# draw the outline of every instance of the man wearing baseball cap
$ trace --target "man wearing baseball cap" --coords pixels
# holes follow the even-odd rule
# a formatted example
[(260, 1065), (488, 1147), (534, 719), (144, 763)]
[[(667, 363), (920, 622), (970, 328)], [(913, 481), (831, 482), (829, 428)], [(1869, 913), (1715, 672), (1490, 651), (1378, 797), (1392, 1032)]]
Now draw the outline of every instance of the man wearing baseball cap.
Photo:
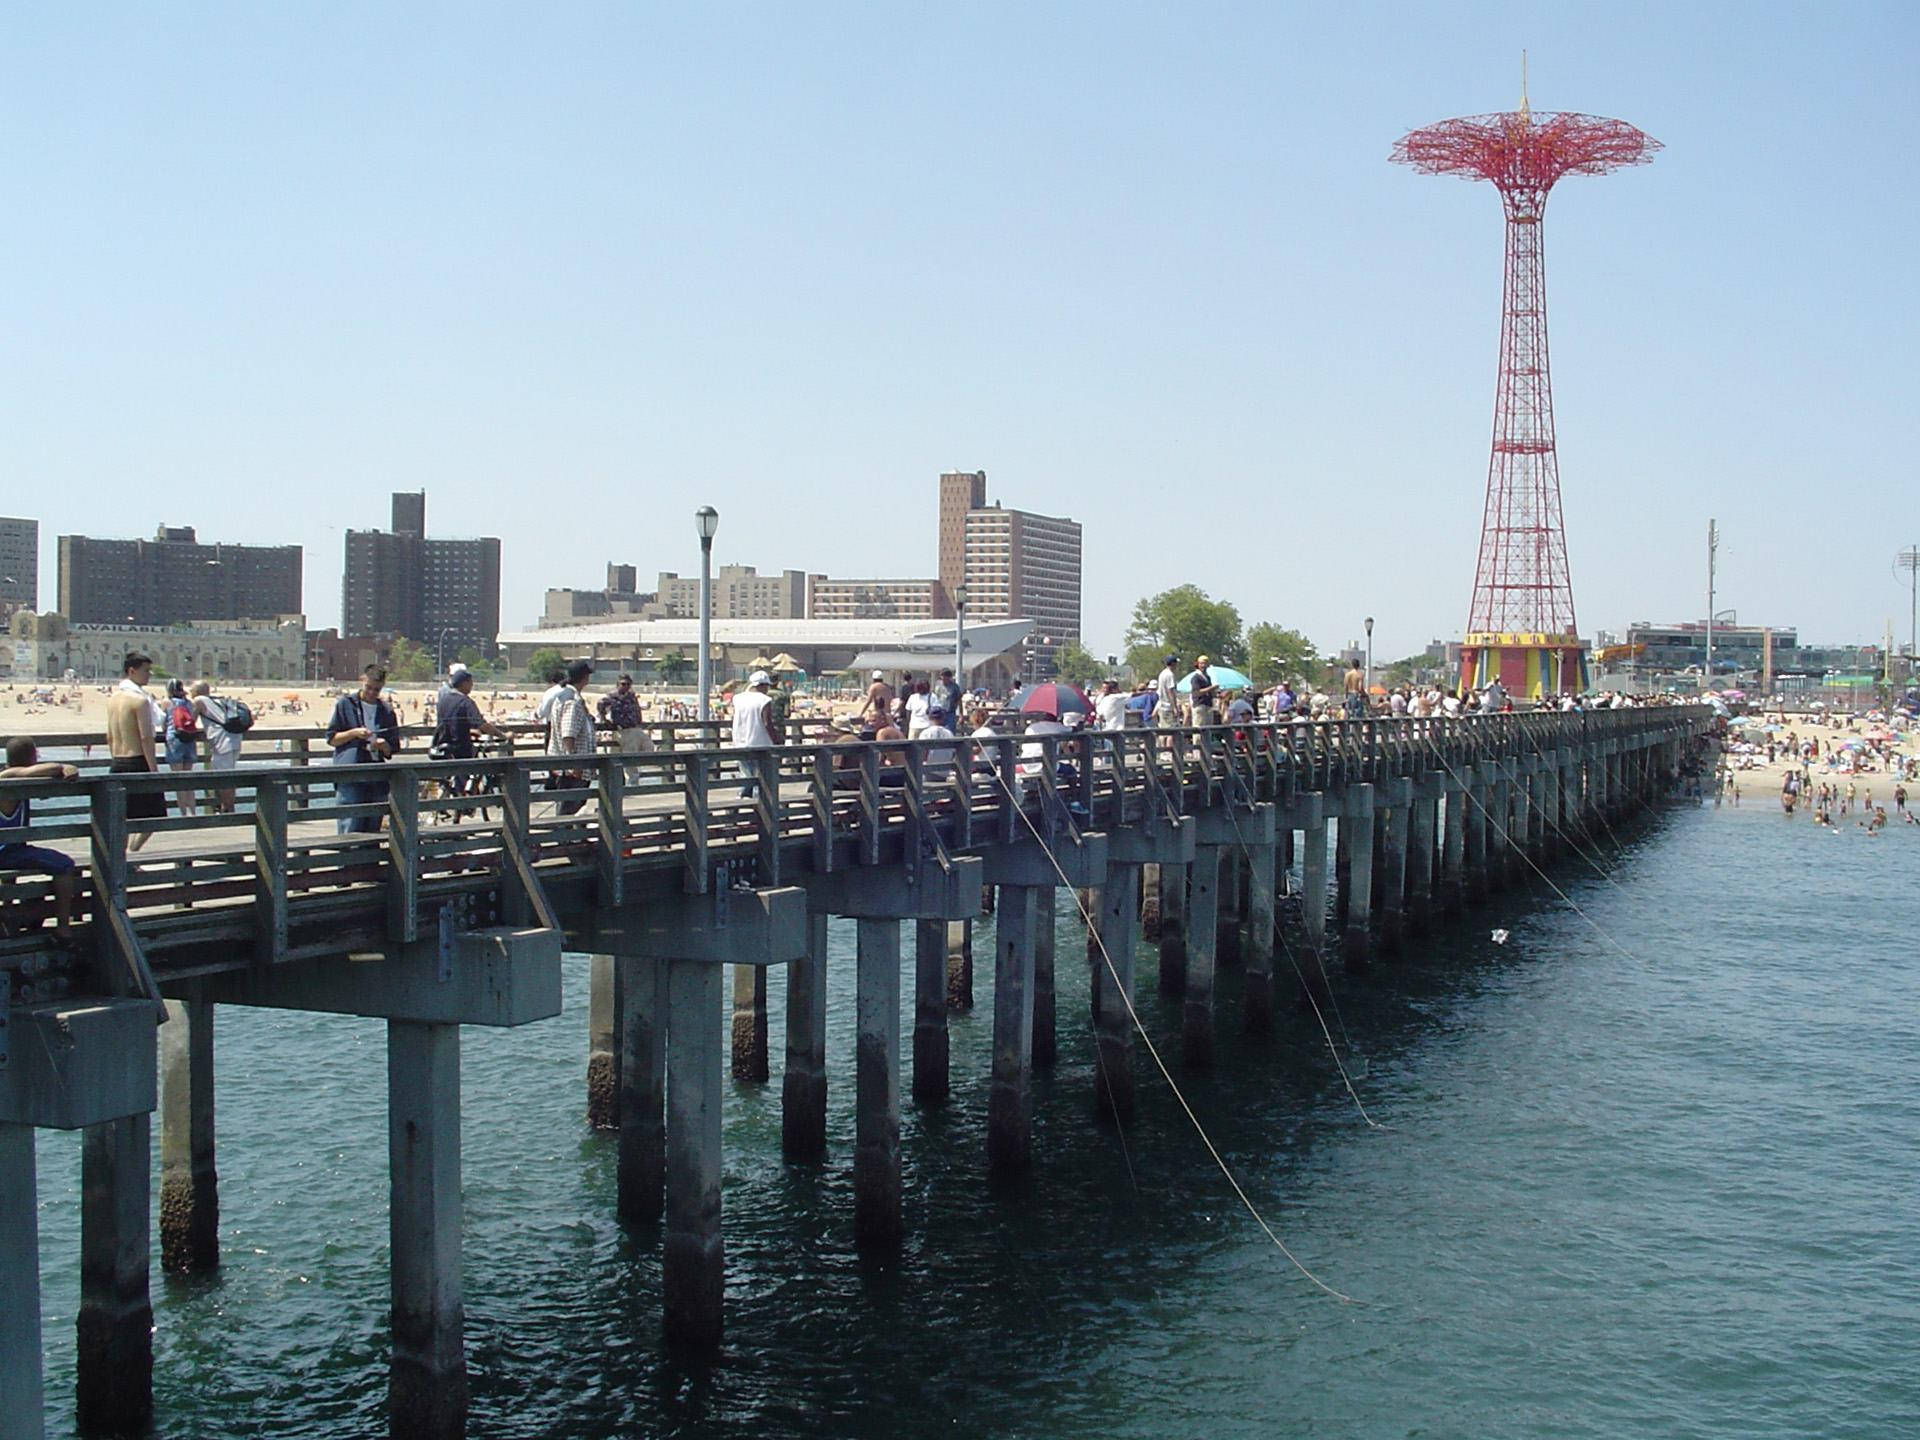
[[(735, 695), (732, 702), (732, 746), (745, 749), (771, 749), (774, 743), (768, 725), (768, 713), (771, 702), (769, 692), (771, 678), (767, 671), (753, 671), (749, 679), (747, 689)], [(758, 779), (750, 773), (742, 788), (743, 798), (752, 796)]]

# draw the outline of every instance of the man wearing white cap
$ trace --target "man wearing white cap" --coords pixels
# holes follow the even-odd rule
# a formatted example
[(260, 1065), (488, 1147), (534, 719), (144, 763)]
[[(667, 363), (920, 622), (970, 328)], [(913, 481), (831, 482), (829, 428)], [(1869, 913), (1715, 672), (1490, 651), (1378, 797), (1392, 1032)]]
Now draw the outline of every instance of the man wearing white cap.
[[(734, 747), (752, 749), (771, 748), (773, 743), (768, 724), (771, 677), (766, 671), (756, 671), (750, 676), (747, 689), (735, 695), (732, 704), (732, 743)], [(756, 780), (750, 776), (743, 786), (742, 797), (754, 794)]]
[(893, 692), (880, 670), (873, 670), (861, 719), (876, 726), (887, 723), (890, 717), (893, 698)]

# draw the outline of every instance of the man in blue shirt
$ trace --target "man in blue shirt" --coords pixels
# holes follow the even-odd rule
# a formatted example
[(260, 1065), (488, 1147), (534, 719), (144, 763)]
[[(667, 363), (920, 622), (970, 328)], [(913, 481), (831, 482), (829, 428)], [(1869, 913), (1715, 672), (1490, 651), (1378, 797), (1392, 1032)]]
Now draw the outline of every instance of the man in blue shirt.
[[(398, 721), (393, 708), (381, 698), (386, 672), (376, 665), (367, 667), (359, 691), (339, 697), (328, 725), (328, 741), (334, 748), (334, 765), (368, 765), (385, 763), (402, 749)], [(390, 790), (385, 780), (342, 780), (335, 784), (336, 802), (345, 805), (370, 804), (385, 800)], [(337, 823), (338, 834), (378, 832), (381, 827), (381, 815), (342, 816)]]

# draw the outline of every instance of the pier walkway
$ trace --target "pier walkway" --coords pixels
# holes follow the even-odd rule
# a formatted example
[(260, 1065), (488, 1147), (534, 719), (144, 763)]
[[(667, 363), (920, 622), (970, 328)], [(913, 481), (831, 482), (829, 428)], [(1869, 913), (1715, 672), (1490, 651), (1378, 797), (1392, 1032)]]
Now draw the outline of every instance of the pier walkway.
[[(31, 797), (30, 843), (68, 850), (81, 863), (74, 943), (53, 944), (50, 881), (19, 871), (0, 884), (0, 1440), (43, 1435), (34, 1126), (83, 1130), (77, 1414), (84, 1433), (135, 1431), (152, 1421), (152, 1111), (160, 1111), (160, 1258), (173, 1271), (218, 1265), (213, 1042), (215, 1006), (237, 1004), (381, 1017), (388, 1022), (392, 1319), (389, 1403), (395, 1436), (464, 1435), (467, 1399), (461, 1284), (460, 1027), (525, 1025), (558, 1015), (562, 950), (594, 956), (586, 1099), (592, 1123), (618, 1131), (618, 1206), (623, 1217), (660, 1222), (664, 1329), (674, 1344), (711, 1349), (723, 1336), (722, 1105), (729, 1043), (736, 1078), (766, 1081), (768, 971), (785, 972), (783, 1150), (797, 1162), (826, 1154), (826, 927), (831, 916), (858, 921), (853, 1238), (883, 1251), (902, 1237), (900, 1126), (904, 1071), (913, 1101), (936, 1104), (948, 1094), (947, 1010), (971, 1003), (972, 922), (992, 906), (994, 1017), (986, 1165), (1009, 1170), (1029, 1163), (1032, 1069), (1052, 1062), (1056, 891), (1084, 891), (1111, 966), (1095, 968), (1096, 1106), (1124, 1117), (1134, 1104), (1130, 1002), (1143, 916), (1160, 941), (1160, 986), (1182, 995), (1182, 1061), (1211, 1064), (1217, 967), (1231, 956), (1247, 971), (1241, 1024), (1259, 1033), (1297, 990), (1324, 990), (1334, 957), (1353, 967), (1665, 792), (1684, 751), (1713, 725), (1705, 706), (1669, 706), (1585, 713), (1256, 725), (883, 744), (850, 743), (341, 767), (251, 763), (219, 777), (236, 795), (235, 813), (129, 820), (130, 796), (212, 788), (211, 772), (0, 784), (0, 807)], [(1274, 966), (1281, 904), (1297, 905), (1304, 938), (1284, 978)], [(341, 805), (333, 781), (383, 780), (383, 801)], [(911, 927), (910, 1005), (903, 1005), (903, 923)], [(352, 818), (379, 820), (378, 832), (337, 833)]]

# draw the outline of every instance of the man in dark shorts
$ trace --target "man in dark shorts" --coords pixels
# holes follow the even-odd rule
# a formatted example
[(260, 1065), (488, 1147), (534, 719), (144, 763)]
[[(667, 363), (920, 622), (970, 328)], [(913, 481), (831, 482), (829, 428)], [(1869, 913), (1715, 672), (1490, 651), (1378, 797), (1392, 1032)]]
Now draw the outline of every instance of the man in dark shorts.
[[(144, 688), (151, 675), (151, 658), (135, 650), (123, 658), (123, 678), (108, 701), (106, 723), (110, 757), (110, 774), (135, 774), (156, 772), (155, 738), (165, 725), (164, 713)], [(127, 793), (126, 812), (128, 820), (146, 820), (166, 818), (166, 795), (156, 788)], [(131, 833), (127, 843), (130, 851), (138, 850), (148, 841), (151, 831)]]
[[(0, 797), (0, 870), (38, 873), (52, 876), (57, 937), (63, 944), (71, 939), (73, 901), (76, 891), (76, 863), (64, 853), (28, 844), (13, 837), (25, 834), (30, 818), (30, 801), (23, 796), (11, 803)], [(36, 743), (28, 737), (14, 737), (6, 746), (6, 767), (0, 770), (0, 780), (75, 780), (79, 774), (73, 765), (39, 762)]]

